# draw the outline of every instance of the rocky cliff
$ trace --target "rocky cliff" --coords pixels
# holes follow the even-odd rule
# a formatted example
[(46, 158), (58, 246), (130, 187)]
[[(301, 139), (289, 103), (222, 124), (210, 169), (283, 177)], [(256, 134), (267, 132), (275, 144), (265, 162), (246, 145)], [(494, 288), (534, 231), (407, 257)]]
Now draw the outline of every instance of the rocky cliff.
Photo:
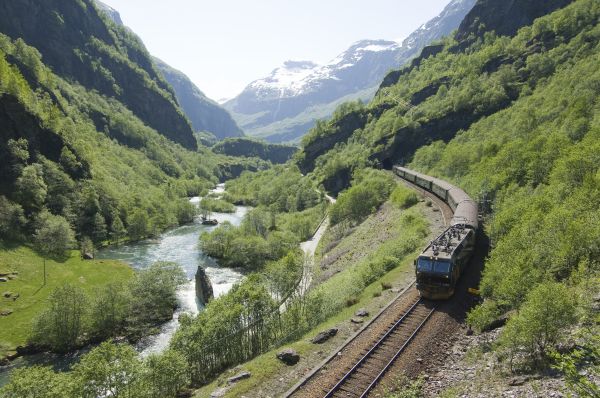
[(244, 135), (242, 131), (226, 110), (213, 101), (208, 98), (184, 73), (173, 68), (158, 58), (154, 58), (155, 63), (167, 81), (173, 88), (178, 101), (192, 125), (195, 132), (208, 132), (214, 135), (218, 139), (223, 139), (229, 137), (240, 137)]
[(145, 123), (170, 139), (190, 149), (195, 149), (197, 144), (190, 125), (178, 106), (172, 89), (155, 69), (153, 63), (142, 42), (128, 30), (114, 23), (90, 0), (48, 0), (44, 1), (24, 0), (20, 1), (6, 1), (0, 3), (0, 31), (13, 39), (21, 38), (40, 52), (46, 65), (50, 66), (56, 74), (69, 80), (75, 81), (86, 88), (117, 99), (124, 104)]

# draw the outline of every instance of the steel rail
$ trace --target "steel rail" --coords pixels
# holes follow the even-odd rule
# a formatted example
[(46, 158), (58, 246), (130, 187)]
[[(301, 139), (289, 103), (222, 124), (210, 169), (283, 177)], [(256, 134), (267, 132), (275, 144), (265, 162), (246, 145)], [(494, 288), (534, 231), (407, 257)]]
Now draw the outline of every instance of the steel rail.
[[(361, 358), (336, 384), (323, 398), (327, 398), (332, 397), (357, 370), (370, 358), (372, 354), (386, 342), (393, 332), (399, 329), (400, 325), (404, 325), (404, 321), (423, 303), (423, 299), (418, 299), (394, 324)], [(366, 396), (396, 359), (404, 350), (416, 335), (435, 310), (435, 308), (432, 308), (411, 334), (384, 367), (376, 376), (363, 392), (359, 395), (361, 398)]]

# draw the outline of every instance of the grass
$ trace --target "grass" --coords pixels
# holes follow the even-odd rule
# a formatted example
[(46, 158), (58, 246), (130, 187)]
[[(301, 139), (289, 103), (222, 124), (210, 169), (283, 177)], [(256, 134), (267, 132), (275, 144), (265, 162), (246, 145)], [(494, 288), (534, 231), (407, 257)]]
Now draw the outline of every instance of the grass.
[[(44, 285), (43, 264), (43, 258), (30, 248), (23, 246), (10, 247), (0, 243), (0, 273), (18, 272), (15, 278), (6, 282), (0, 282), (0, 310), (13, 310), (9, 316), (0, 316), (0, 358), (14, 351), (17, 346), (25, 345), (33, 320), (45, 308), (47, 296), (57, 287), (65, 283), (70, 283), (78, 286), (91, 293), (94, 288), (113, 281), (123, 281), (133, 276), (133, 270), (127, 265), (119, 261), (105, 260), (95, 260), (85, 261), (81, 259), (78, 251), (73, 251), (63, 260), (46, 260), (46, 285)], [(20, 296), (16, 299), (3, 297), (5, 292)]]

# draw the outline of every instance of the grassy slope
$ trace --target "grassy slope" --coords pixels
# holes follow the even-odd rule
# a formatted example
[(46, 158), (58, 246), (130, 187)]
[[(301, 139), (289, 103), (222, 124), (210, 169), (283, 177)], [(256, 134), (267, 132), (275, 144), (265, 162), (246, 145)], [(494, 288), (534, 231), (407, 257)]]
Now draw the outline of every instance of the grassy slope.
[[(57, 287), (65, 283), (69, 283), (79, 286), (87, 291), (93, 291), (94, 288), (113, 281), (121, 281), (130, 278), (134, 272), (130, 267), (118, 261), (100, 260), (87, 261), (81, 260), (78, 251), (73, 251), (68, 259), (62, 261), (46, 260), (47, 284), (43, 287), (43, 258), (27, 247), (8, 247), (0, 244), (0, 273), (19, 272), (16, 278), (0, 285), (0, 291), (3, 295), (0, 299), (0, 309), (9, 309), (14, 312), (8, 316), (0, 317), (0, 358), (19, 346), (25, 344), (31, 327), (32, 321), (45, 307), (47, 297)], [(16, 301), (11, 298), (4, 298), (4, 292), (9, 292), (20, 295)]]
[[(382, 294), (382, 283), (399, 287), (404, 285), (412, 273), (412, 261), (417, 252), (406, 255), (399, 263), (397, 267), (367, 287), (356, 297), (357, 303), (344, 309), (306, 334), (299, 340), (284, 347), (296, 350), (302, 359), (310, 357), (305, 365), (301, 362), (292, 368), (285, 365), (275, 357), (280, 348), (272, 350), (242, 365), (243, 369), (251, 372), (252, 376), (237, 383), (227, 391), (226, 397), (237, 397), (247, 394), (260, 397), (261, 391), (273, 395), (268, 389), (270, 384), (283, 377), (287, 389), (296, 383), (306, 367), (312, 368), (345, 340), (353, 330), (348, 330), (349, 320), (359, 308), (367, 308), (373, 315), (395, 295), (388, 290)], [(407, 232), (398, 222), (400, 211), (387, 202), (383, 205), (381, 210), (369, 217), (350, 234), (341, 240), (339, 246), (352, 247), (355, 254), (367, 250), (374, 255), (385, 251), (389, 245), (404, 238)], [(344, 271), (337, 273), (322, 284), (331, 295), (335, 295), (334, 291), (339, 290), (339, 286), (344, 285), (349, 275), (356, 271), (363, 260), (362, 256), (349, 254), (342, 259)], [(197, 391), (195, 398), (205, 398), (218, 388), (226, 386), (227, 378), (239, 373), (239, 369), (234, 369), (222, 374), (218, 379)], [(319, 332), (332, 327), (339, 328), (338, 336), (321, 345), (316, 346), (308, 341)], [(379, 231), (384, 224), (384, 228), (392, 232), (379, 242), (372, 242), (370, 248), (365, 240), (366, 236), (380, 235)], [(418, 216), (415, 221), (415, 225), (426, 226), (426, 221)], [(323, 252), (323, 244), (319, 244), (318, 252)], [(286, 377), (293, 370), (295, 378)], [(326, 235), (324, 239), (331, 239)]]

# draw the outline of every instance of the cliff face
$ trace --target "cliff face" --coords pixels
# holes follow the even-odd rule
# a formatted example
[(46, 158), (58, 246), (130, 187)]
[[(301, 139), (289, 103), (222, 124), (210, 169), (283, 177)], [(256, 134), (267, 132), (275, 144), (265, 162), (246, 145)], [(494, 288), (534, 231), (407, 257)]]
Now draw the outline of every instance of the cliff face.
[(213, 152), (236, 157), (256, 157), (277, 164), (282, 164), (288, 161), (296, 152), (298, 148), (294, 146), (278, 144), (270, 144), (253, 139), (247, 138), (235, 138), (227, 139), (218, 143), (212, 147)]
[(471, 35), (478, 37), (487, 31), (495, 31), (497, 35), (510, 36), (514, 36), (521, 27), (529, 25), (537, 18), (550, 13), (571, 3), (574, 0), (504, 0), (500, 1), (494, 0), (478, 0), (476, 4), (463, 20), (460, 25), (455, 38), (460, 41), (466, 40)]
[(0, 31), (13, 39), (21, 38), (40, 52), (46, 65), (50, 66), (57, 75), (75, 81), (87, 88), (117, 99), (124, 104), (145, 123), (170, 139), (190, 149), (195, 149), (196, 145), (191, 126), (178, 107), (171, 88), (154, 68), (152, 61), (141, 41), (123, 27), (115, 24), (97, 8), (92, 0), (46, 0), (42, 2), (33, 0), (0, 2)]
[(240, 137), (244, 135), (242, 131), (226, 110), (210, 99), (183, 73), (173, 68), (159, 59), (154, 58), (155, 63), (167, 81), (173, 88), (178, 101), (196, 132), (208, 132), (214, 135), (218, 139), (223, 139), (229, 137)]

